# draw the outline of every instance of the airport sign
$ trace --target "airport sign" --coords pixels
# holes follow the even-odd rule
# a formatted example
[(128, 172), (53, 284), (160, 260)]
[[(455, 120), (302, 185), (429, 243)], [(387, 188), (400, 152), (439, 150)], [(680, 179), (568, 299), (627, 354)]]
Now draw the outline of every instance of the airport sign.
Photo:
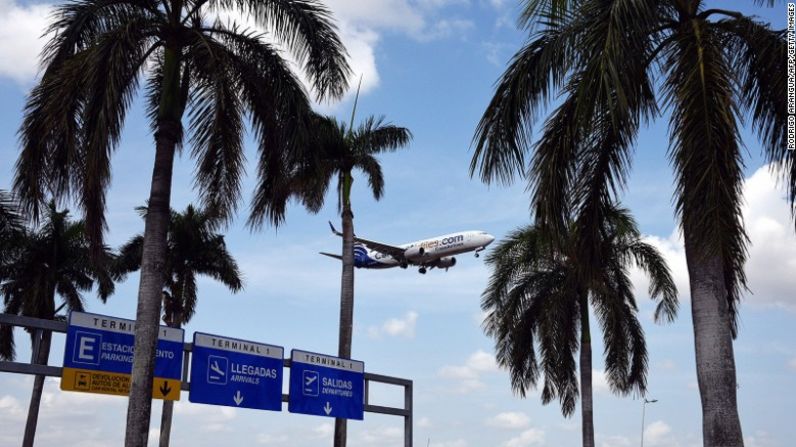
[(340, 358), (298, 350), (291, 350), (289, 398), (288, 410), (293, 413), (299, 413), (340, 418), (362, 420), (364, 415), (364, 362)]
[(197, 332), (194, 335), (192, 351), (189, 402), (246, 408), (281, 411), (282, 401), (283, 369), (283, 359), (284, 351), (282, 347)]
[[(95, 314), (79, 312), (71, 312), (69, 317), (61, 382), (61, 390), (117, 395), (129, 395), (134, 348), (135, 321)], [(152, 396), (157, 399), (172, 400), (179, 400), (181, 381), (184, 333), (182, 329), (159, 326)]]

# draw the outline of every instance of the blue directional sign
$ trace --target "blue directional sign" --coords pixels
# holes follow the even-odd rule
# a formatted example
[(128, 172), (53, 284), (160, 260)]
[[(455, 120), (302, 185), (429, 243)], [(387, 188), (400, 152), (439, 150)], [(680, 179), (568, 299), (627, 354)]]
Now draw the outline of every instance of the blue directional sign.
[[(71, 312), (67, 332), (61, 386), (62, 390), (121, 395), (129, 395), (134, 349), (134, 337), (135, 321), (81, 312)], [(159, 328), (152, 394), (154, 398), (179, 401), (184, 330), (161, 326)]]
[(364, 415), (364, 363), (360, 361), (345, 359), (292, 349), (288, 408), (290, 412), (341, 418), (362, 420)]
[(192, 352), (189, 402), (268, 410), (281, 411), (283, 376), (283, 359), (284, 349), (280, 347), (202, 333), (195, 333)]

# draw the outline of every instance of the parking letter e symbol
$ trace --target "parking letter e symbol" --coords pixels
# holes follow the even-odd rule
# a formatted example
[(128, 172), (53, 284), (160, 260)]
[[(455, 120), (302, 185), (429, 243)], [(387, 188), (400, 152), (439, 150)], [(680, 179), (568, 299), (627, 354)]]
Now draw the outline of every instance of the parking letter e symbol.
[(77, 332), (77, 343), (74, 361), (78, 363), (99, 364), (99, 346), (101, 342), (101, 337), (97, 335)]

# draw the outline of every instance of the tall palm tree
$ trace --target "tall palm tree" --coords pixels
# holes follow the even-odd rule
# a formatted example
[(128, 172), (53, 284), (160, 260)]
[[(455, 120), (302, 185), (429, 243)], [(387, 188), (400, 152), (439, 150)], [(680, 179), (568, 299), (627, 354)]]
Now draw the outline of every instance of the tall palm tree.
[[(42, 199), (48, 192), (58, 199), (75, 196), (85, 215), (86, 227), (94, 247), (101, 247), (107, 189), (110, 185), (111, 157), (117, 145), (126, 114), (142, 80), (145, 84), (146, 100), (155, 142), (154, 163), (144, 235), (143, 254), (136, 320), (135, 347), (125, 446), (145, 446), (148, 434), (157, 326), (160, 314), (174, 157), (184, 140), (184, 121), (197, 165), (195, 182), (205, 205), (217, 210), (220, 216), (230, 218), (240, 200), (241, 178), (245, 164), (242, 143), (246, 117), (258, 144), (257, 188), (254, 201), (259, 210), (272, 211), (266, 217), (278, 224), (284, 217), (271, 192), (284, 182), (283, 159), (300, 160), (306, 155), (310, 105), (304, 88), (271, 40), (279, 41), (303, 69), (319, 100), (338, 98), (347, 87), (348, 65), (328, 9), (316, 0), (70, 0), (55, 10), (55, 20), (48, 31), (52, 37), (42, 54), (43, 76), (28, 98), (21, 130), (22, 153), (18, 159), (14, 187), (27, 210), (36, 216)], [(222, 20), (211, 15), (228, 12), (252, 18), (269, 33), (244, 28), (233, 19)], [(262, 223), (263, 214), (251, 216)]]
[[(333, 179), (337, 180), (338, 209), (342, 219), (342, 264), (340, 322), (338, 355), (343, 358), (351, 358), (354, 296), (354, 241), (353, 214), (350, 200), (353, 181), (353, 171), (357, 169), (367, 176), (369, 188), (377, 201), (383, 196), (384, 182), (382, 169), (375, 155), (396, 150), (410, 143), (412, 136), (408, 129), (384, 122), (384, 118), (368, 117), (355, 129), (353, 123), (356, 106), (355, 102), (349, 126), (331, 117), (316, 116), (314, 120), (315, 140), (318, 150), (316, 156), (294, 173), (291, 189), (310, 211), (318, 211), (323, 205), (325, 196)], [(346, 446), (346, 420), (337, 418), (335, 426), (334, 446)]]
[(557, 398), (566, 417), (574, 412), (579, 387), (576, 375), (576, 352), (580, 351), (579, 362), (583, 447), (594, 447), (592, 383), (592, 358), (589, 307), (590, 303), (599, 323), (604, 342), (606, 378), (613, 391), (624, 395), (634, 390), (643, 394), (646, 388), (647, 351), (628, 269), (633, 263), (645, 271), (650, 279), (649, 295), (658, 302), (654, 318), (671, 321), (675, 317), (678, 305), (676, 288), (664, 259), (654, 247), (642, 241), (635, 222), (625, 209), (611, 208), (601, 228), (600, 254), (602, 261), (600, 269), (583, 269), (578, 259), (577, 232), (567, 233), (563, 244), (556, 244), (539, 226), (526, 226), (514, 231), (491, 252), (486, 261), (493, 270), (489, 284), (482, 297), (482, 309), (488, 313), (484, 323), (485, 332), (496, 340), (496, 358), (499, 364), (510, 369), (512, 388), (524, 398), (528, 389), (536, 387), (541, 376), (544, 381), (541, 398), (545, 404)]
[[(209, 276), (227, 286), (235, 294), (243, 288), (241, 273), (236, 262), (227, 250), (223, 235), (216, 232), (222, 222), (215, 214), (204, 210), (198, 210), (191, 204), (181, 213), (172, 210), (167, 235), (167, 247), (165, 268), (166, 280), (162, 294), (163, 300), (163, 320), (171, 327), (179, 328), (188, 323), (195, 313), (198, 298), (197, 275)], [(120, 248), (120, 253), (114, 269), (120, 276), (141, 269), (144, 235), (137, 235)], [(174, 401), (164, 401), (161, 422), (160, 447), (169, 446)], [(147, 208), (138, 208), (145, 217)]]
[[(618, 0), (528, 0), (520, 21), (532, 35), (508, 66), (477, 128), (471, 171), (486, 182), (512, 180), (517, 173), (527, 173), (537, 223), (560, 235), (564, 233), (564, 216), (574, 214), (581, 233), (579, 259), (597, 269), (598, 223), (625, 183), (640, 123), (656, 118), (661, 108), (668, 112), (671, 144), (669, 154), (676, 176), (675, 203), (682, 228), (689, 271), (698, 381), (702, 402), (704, 445), (728, 447), (744, 445), (737, 408), (735, 366), (732, 342), (737, 333), (737, 305), (746, 284), (743, 267), (747, 256), (747, 239), (741, 217), (743, 170), (739, 122), (746, 118), (761, 139), (764, 155), (776, 168), (787, 185), (792, 206), (796, 197), (796, 158), (785, 147), (786, 44), (783, 32), (772, 30), (770, 25), (735, 11), (710, 8), (701, 0), (634, 1)], [(531, 145), (531, 129), (539, 112), (560, 92), (562, 101), (548, 116), (539, 139)]]
[[(96, 286), (99, 299), (103, 302), (114, 292), (114, 282), (108, 268), (113, 256), (108, 249), (104, 248), (99, 259), (91, 256), (90, 246), (83, 223), (69, 220), (68, 211), (57, 211), (54, 203), (50, 202), (44, 213), (42, 223), (38, 228), (21, 231), (9, 258), (0, 265), (0, 293), (3, 297), (5, 313), (43, 319), (63, 319), (62, 311), (84, 311), (84, 292), (89, 292)], [(33, 446), (45, 376), (36, 374), (31, 398), (22, 446)], [(46, 365), (49, 357), (51, 340), (51, 331), (30, 331), (34, 354), (33, 363)], [(0, 326), (0, 360), (14, 360), (15, 348), (12, 326)], [(56, 295), (62, 299), (59, 307), (56, 303)]]

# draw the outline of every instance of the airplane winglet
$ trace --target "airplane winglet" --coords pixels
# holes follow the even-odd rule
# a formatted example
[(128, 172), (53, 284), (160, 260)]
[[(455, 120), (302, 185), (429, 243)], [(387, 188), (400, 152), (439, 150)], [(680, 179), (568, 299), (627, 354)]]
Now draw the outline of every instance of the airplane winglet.
[(336, 235), (342, 237), (343, 235), (342, 233), (336, 230), (336, 229), (331, 222), (330, 220), (329, 222), (328, 222), (332, 232)]
[(323, 252), (319, 252), (319, 254), (333, 258), (340, 260), (342, 260), (342, 256), (334, 254)]

